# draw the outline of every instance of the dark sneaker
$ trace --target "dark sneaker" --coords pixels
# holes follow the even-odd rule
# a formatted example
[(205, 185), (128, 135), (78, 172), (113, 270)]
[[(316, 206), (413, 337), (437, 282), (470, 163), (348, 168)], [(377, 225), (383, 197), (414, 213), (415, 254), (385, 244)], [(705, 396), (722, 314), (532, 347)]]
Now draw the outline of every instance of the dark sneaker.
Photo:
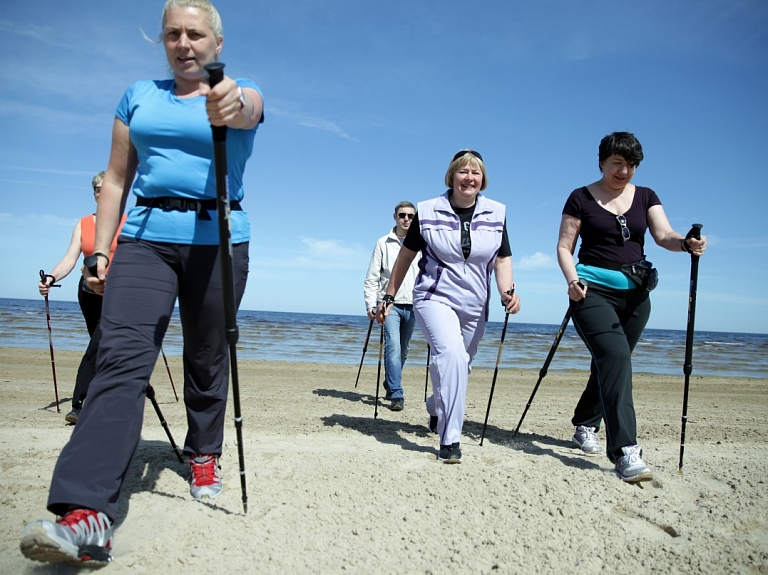
[(76, 424), (79, 418), (79, 413), (80, 415), (81, 408), (72, 407), (74, 408), (70, 412), (66, 414), (65, 419), (68, 423)]
[(37, 520), (27, 526), (20, 541), (20, 549), (23, 555), (29, 559), (41, 562), (65, 562), (79, 566), (102, 566), (112, 561), (111, 551), (112, 545), (112, 523), (105, 514), (87, 509), (76, 509), (70, 511), (55, 522), (48, 520)]
[(392, 399), (389, 409), (390, 408), (391, 411), (402, 411), (404, 408), (404, 399), (402, 398), (401, 398)]
[(598, 442), (596, 436), (596, 430), (594, 427), (582, 426), (577, 426), (572, 439), (573, 443), (586, 455), (596, 455), (602, 453), (602, 448)]
[(440, 445), (440, 448), (438, 456), (438, 461), (441, 461), (447, 464), (456, 464), (461, 463), (461, 454), (460, 445), (458, 442), (450, 445)]
[(438, 432), (438, 416), (434, 415), (430, 415), (429, 417), (428, 426), (429, 430), (433, 433), (437, 434)]
[(200, 454), (189, 458), (189, 462), (191, 471), (190, 488), (191, 495), (196, 499), (201, 499), (204, 497), (208, 497), (212, 499), (220, 495), (223, 491), (223, 485), (219, 473), (220, 465), (219, 467), (216, 455), (206, 455)]
[(626, 447), (622, 447), (623, 456), (618, 459), (615, 464), (615, 470), (618, 476), (625, 482), (634, 482), (647, 481), (652, 479), (652, 472), (642, 459), (642, 448), (638, 445), (631, 445)]

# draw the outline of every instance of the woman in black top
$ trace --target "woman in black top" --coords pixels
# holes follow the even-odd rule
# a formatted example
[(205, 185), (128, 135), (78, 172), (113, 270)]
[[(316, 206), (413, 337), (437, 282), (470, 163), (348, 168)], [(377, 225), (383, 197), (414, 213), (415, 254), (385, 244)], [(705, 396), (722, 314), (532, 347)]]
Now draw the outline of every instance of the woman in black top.
[[(636, 422), (633, 402), (631, 354), (647, 322), (651, 308), (648, 290), (622, 271), (622, 266), (644, 260), (644, 236), (648, 228), (656, 244), (668, 250), (703, 255), (707, 238), (688, 239), (672, 229), (659, 199), (653, 189), (632, 185), (631, 180), (643, 157), (641, 145), (634, 135), (626, 132), (615, 132), (602, 139), (599, 149), (599, 166), (603, 176), (598, 181), (573, 191), (564, 206), (557, 249), (559, 264), (567, 282), (569, 299), (582, 302), (574, 310), (573, 324), (592, 355), (590, 378), (574, 412), (572, 423), (577, 428), (572, 440), (586, 454), (598, 454), (602, 449), (595, 437), (601, 422), (605, 421), (607, 447), (606, 452), (620, 478), (630, 483), (652, 479), (651, 471), (642, 459), (642, 449), (636, 442)], [(576, 265), (573, 255), (579, 236), (581, 244)]]

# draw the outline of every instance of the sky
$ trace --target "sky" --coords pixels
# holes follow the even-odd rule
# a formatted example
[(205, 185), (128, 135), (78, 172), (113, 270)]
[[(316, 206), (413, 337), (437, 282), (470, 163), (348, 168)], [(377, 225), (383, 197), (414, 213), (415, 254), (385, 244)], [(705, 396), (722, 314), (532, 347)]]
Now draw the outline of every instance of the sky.
[[(512, 322), (560, 324), (567, 307), (566, 284), (557, 264), (555, 250), (563, 204), (571, 190), (599, 179), (597, 152), (601, 137), (616, 130), (634, 132), (646, 154), (632, 182), (655, 189), (674, 228), (684, 234), (697, 222), (708, 239), (707, 253), (699, 260), (696, 330), (768, 333), (767, 188), (764, 174), (768, 149), (768, 3), (763, 0), (648, 0), (641, 2), (590, 0), (493, 0), (471, 3), (448, 0), (289, 0), (219, 0), (224, 37), (222, 56), (228, 76), (252, 78), (263, 90), (266, 120), (259, 130), (245, 176), (245, 202), (252, 226), (249, 281), (241, 309), (364, 315), (363, 281), (375, 242), (393, 226), (393, 206), (403, 199), (416, 203), (444, 193), (444, 174), (455, 151), (469, 147), (482, 152), (488, 174), (487, 196), (505, 203), (517, 286), (523, 309)], [(159, 37), (163, 0), (102, 1), (6, 0), (0, 6), (0, 267), (0, 297), (36, 299), (40, 268), (48, 272), (64, 255), (77, 219), (95, 210), (89, 181), (107, 165), (114, 111), (124, 91), (136, 80), (169, 77), (163, 46), (146, 40)], [(646, 256), (660, 271), (660, 285), (652, 294), (651, 328), (686, 330), (691, 259), (687, 254), (666, 252), (646, 235)], [(50, 298), (75, 302), (78, 272), (74, 271)], [(491, 306), (491, 321), (503, 321), (501, 304)]]

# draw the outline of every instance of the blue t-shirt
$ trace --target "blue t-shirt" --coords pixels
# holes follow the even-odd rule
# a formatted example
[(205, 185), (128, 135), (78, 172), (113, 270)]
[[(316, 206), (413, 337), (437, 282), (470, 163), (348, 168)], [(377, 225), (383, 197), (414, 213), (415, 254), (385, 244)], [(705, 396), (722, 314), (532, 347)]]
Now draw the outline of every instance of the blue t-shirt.
[[(178, 98), (174, 93), (174, 79), (154, 81), (139, 81), (132, 85), (124, 94), (116, 110), (116, 116), (129, 127), (131, 141), (136, 149), (138, 157), (137, 175), (133, 188), (134, 195), (148, 198), (161, 197), (180, 197), (192, 199), (216, 199), (215, 167), (213, 160), (214, 151), (211, 127), (206, 113), (204, 97)], [(217, 216), (214, 209), (209, 220), (200, 220), (194, 210), (185, 212), (131, 207), (121, 235), (151, 241), (182, 244), (214, 245), (219, 243)], [(239, 201), (244, 197), (243, 176), (246, 163), (252, 152), (257, 126), (248, 130), (228, 128), (226, 143), (229, 199)], [(250, 226), (246, 212), (233, 210), (230, 214), (231, 237), (233, 245), (250, 240)], [(260, 91), (256, 84), (246, 79), (236, 79), (237, 85)]]

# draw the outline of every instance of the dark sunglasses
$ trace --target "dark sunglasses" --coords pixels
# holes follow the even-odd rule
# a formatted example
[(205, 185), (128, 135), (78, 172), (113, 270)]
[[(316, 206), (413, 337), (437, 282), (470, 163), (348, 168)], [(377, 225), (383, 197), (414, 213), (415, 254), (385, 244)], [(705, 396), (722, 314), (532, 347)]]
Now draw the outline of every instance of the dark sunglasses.
[(397, 216), (402, 219), (403, 219), (407, 218), (412, 220), (414, 218), (415, 214), (405, 213), (398, 213)]
[(94, 193), (97, 193), (101, 191), (102, 187), (103, 186), (93, 186), (93, 189)]
[(483, 159), (479, 152), (469, 149), (465, 150), (462, 150), (456, 153), (453, 158), (451, 162), (455, 161), (468, 153), (471, 154), (477, 158), (481, 161), (483, 161)]
[(616, 219), (620, 225), (623, 242), (626, 243), (630, 238), (630, 232), (627, 226), (626, 219), (624, 215), (617, 215)]

